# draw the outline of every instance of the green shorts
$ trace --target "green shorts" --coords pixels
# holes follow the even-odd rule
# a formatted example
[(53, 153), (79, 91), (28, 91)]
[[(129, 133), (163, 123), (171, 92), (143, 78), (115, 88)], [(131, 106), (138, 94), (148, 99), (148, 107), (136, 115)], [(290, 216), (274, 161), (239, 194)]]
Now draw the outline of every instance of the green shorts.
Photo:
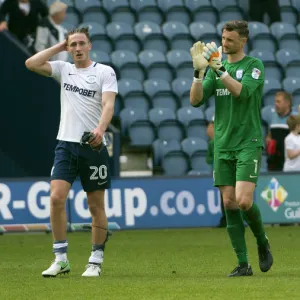
[(222, 152), (215, 153), (214, 158), (214, 186), (235, 186), (237, 181), (245, 181), (252, 182), (256, 184), (258, 178), (261, 165), (262, 147), (256, 148), (247, 148), (240, 150), (236, 151)]

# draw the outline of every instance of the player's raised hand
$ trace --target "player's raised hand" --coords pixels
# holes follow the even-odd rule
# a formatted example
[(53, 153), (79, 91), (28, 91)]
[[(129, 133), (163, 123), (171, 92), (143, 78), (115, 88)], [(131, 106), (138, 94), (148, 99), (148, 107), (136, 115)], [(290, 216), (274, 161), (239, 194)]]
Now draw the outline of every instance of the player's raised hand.
[(206, 46), (203, 47), (203, 55), (207, 60), (209, 63), (209, 65), (212, 69), (217, 70), (222, 67), (222, 62), (221, 64), (222, 58), (222, 46), (221, 46), (218, 48), (214, 41), (210, 43), (207, 43)]
[(207, 43), (203, 48), (203, 55), (208, 62), (211, 69), (214, 70), (217, 75), (222, 78), (228, 75), (227, 71), (226, 70), (222, 64), (222, 46), (218, 47), (217, 46), (214, 42), (210, 42), (212, 43)]
[(203, 53), (203, 49), (205, 45), (203, 42), (197, 41), (190, 49), (190, 53), (192, 58), (193, 64), (194, 69), (200, 71), (205, 70), (208, 65), (208, 63), (206, 59), (204, 58)]

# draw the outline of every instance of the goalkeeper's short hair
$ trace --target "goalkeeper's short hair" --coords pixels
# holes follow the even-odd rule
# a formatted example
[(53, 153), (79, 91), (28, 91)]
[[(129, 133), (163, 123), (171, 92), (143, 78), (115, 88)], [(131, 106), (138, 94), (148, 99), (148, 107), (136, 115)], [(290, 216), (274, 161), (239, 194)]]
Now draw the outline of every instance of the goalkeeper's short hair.
[(240, 37), (248, 38), (249, 34), (248, 22), (247, 21), (239, 20), (232, 20), (234, 21), (229, 21), (224, 24), (222, 29), (222, 33), (224, 30), (229, 31), (235, 31), (239, 33)]

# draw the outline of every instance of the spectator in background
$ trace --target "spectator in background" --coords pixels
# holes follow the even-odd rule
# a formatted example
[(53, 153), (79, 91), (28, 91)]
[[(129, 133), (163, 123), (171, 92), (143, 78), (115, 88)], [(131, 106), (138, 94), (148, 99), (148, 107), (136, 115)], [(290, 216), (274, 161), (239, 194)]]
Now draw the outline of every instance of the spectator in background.
[[(287, 123), (287, 119), (292, 113), (292, 98), (290, 94), (284, 91), (280, 91), (275, 94), (275, 110), (272, 111), (272, 116), (269, 124), (269, 131), (266, 138), (266, 142), (268, 158), (268, 171), (282, 171), (284, 163), (284, 141), (285, 137), (289, 134), (289, 129)], [(292, 114), (298, 114), (297, 113)]]
[(300, 116), (292, 115), (288, 117), (287, 122), (290, 132), (285, 139), (285, 153), (284, 172), (295, 171), (300, 171)]
[[(33, 45), (34, 38), (38, 24), (40, 18), (42, 18), (48, 15), (48, 8), (39, 0), (5, 0), (0, 8), (0, 32), (8, 29), (12, 33), (22, 42), (31, 49)], [(6, 18), (8, 18), (8, 22), (6, 22)]]
[(249, 0), (249, 16), (251, 20), (252, 21), (256, 21), (264, 23), (264, 17), (265, 13), (269, 16), (270, 24), (276, 22), (281, 22), (280, 8), (278, 0)]
[[(213, 115), (211, 122), (210, 121), (207, 127), (207, 135), (209, 138), (208, 148), (206, 154), (206, 160), (207, 164), (212, 165), (213, 165), (214, 159), (214, 117)], [(222, 197), (222, 196), (220, 193), (221, 199), (221, 205), (222, 215), (220, 220), (219, 227), (226, 227), (227, 225), (225, 213), (224, 209), (224, 205)]]
[[(38, 52), (64, 41), (67, 30), (60, 25), (64, 20), (66, 15), (67, 5), (62, 2), (53, 2), (49, 8), (49, 16), (43, 19), (39, 24), (37, 31), (35, 43), (34, 47), (36, 52)], [(59, 53), (50, 59), (53, 61), (56, 60), (67, 61), (68, 56), (68, 52), (64, 51)]]

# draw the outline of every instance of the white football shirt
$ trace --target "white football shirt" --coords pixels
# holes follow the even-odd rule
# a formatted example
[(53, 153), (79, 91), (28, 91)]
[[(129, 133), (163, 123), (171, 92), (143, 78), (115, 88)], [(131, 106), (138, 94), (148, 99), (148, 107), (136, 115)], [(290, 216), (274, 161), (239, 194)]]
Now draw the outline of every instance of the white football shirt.
[(286, 136), (285, 141), (285, 161), (283, 171), (287, 172), (290, 171), (300, 171), (300, 156), (295, 157), (297, 158), (291, 159), (289, 158), (287, 154), (287, 150), (299, 150), (300, 148), (300, 135), (295, 135), (294, 133), (290, 133), (290, 134)]
[(52, 72), (51, 76), (57, 79), (61, 84), (61, 111), (59, 131), (57, 137), (58, 140), (73, 142), (80, 142), (81, 137), (85, 131), (91, 132), (98, 126), (102, 111), (102, 93), (107, 91), (117, 93), (118, 91), (116, 75), (114, 70), (109, 66), (94, 62), (88, 68), (76, 68), (75, 65), (68, 62), (60, 61), (50, 61)]

